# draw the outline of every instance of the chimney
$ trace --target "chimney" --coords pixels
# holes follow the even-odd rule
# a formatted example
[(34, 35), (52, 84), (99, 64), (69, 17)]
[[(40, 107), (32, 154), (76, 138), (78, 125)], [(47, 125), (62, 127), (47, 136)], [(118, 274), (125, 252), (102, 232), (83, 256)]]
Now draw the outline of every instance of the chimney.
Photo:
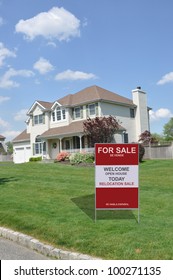
[(147, 106), (147, 95), (145, 91), (141, 90), (141, 88), (139, 85), (136, 89), (132, 90), (133, 102), (136, 106), (136, 113), (135, 117), (136, 125), (136, 138), (139, 138), (139, 135), (145, 131), (145, 130), (149, 130), (149, 118)]

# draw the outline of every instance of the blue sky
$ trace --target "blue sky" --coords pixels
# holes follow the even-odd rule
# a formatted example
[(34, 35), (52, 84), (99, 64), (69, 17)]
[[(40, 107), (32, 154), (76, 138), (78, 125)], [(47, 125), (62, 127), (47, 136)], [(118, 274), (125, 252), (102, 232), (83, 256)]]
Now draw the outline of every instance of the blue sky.
[(73, 93), (92, 85), (97, 85), (131, 99), (131, 91), (139, 86), (147, 92), (148, 106), (152, 108), (151, 115), (151, 133), (162, 133), (163, 127), (173, 115), (173, 14), (173, 0), (66, 0), (0, 0), (0, 134), (6, 137), (8, 142), (25, 129), (26, 112), (36, 100), (53, 101), (69, 93)]

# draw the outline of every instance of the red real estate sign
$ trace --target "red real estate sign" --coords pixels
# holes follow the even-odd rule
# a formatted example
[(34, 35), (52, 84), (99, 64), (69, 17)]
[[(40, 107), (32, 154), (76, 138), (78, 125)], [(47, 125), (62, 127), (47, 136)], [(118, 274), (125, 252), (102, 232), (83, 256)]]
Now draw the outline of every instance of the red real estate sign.
[(138, 183), (139, 185), (138, 172), (138, 166), (139, 148), (138, 144), (95, 144), (95, 153), (96, 157), (95, 164), (95, 204), (96, 209), (138, 209), (139, 204), (138, 200), (139, 194)]

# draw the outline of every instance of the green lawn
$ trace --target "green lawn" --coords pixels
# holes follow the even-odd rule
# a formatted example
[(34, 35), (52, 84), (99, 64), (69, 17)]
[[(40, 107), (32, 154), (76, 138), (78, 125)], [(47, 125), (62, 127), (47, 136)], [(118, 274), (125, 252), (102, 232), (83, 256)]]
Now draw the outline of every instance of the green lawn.
[(80, 167), (55, 164), (30, 163), (15, 165), (11, 163), (0, 163), (0, 226), (4, 226), (30, 235), (59, 248), (68, 249), (107, 259), (173, 259), (173, 160), (163, 160), (157, 161), (151, 160), (140, 163), (140, 224), (137, 223), (137, 219), (138, 211), (97, 211), (97, 222), (94, 221), (94, 167)]

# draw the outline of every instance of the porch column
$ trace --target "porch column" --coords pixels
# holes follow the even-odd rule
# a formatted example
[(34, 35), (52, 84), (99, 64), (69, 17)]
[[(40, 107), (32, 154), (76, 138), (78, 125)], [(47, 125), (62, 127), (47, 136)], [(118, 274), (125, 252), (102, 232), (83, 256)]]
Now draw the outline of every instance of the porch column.
[(59, 138), (60, 144), (60, 153), (62, 150), (62, 138)]
[(81, 135), (79, 136), (80, 142), (80, 153), (82, 150), (82, 136)]
[(50, 156), (49, 143), (47, 139), (45, 143), (46, 143), (46, 151), (45, 152), (46, 158), (50, 159)]

